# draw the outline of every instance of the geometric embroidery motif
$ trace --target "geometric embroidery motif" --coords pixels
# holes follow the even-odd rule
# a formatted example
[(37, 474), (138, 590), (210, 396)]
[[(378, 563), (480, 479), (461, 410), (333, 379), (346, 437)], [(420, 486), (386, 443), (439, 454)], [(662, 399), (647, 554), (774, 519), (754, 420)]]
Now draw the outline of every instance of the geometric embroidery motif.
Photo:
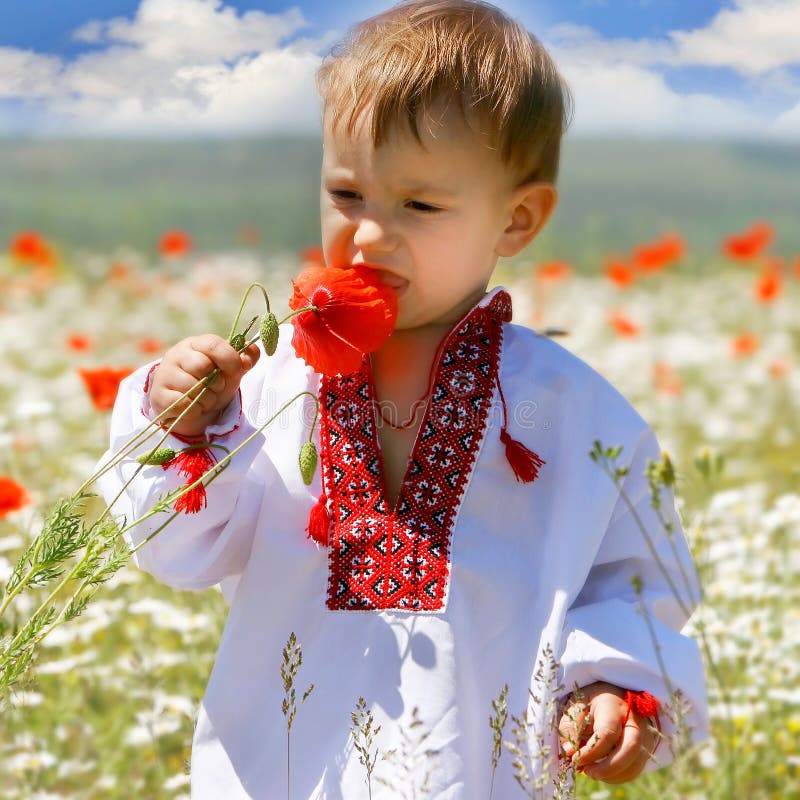
[(511, 320), (511, 297), (501, 289), (484, 305), (477, 305), (450, 329), (434, 368), (434, 385), (409, 460), (394, 510), (387, 507), (385, 481), (376, 426), (376, 394), (369, 360), (365, 355), (360, 370), (349, 375), (322, 376), (320, 384), (320, 434), (322, 478), (333, 520), (329, 534), (327, 607), (332, 610), (404, 609), (416, 612), (443, 609), (450, 572), (450, 548), (453, 523), (483, 438), (497, 374), (502, 337), (502, 323)]

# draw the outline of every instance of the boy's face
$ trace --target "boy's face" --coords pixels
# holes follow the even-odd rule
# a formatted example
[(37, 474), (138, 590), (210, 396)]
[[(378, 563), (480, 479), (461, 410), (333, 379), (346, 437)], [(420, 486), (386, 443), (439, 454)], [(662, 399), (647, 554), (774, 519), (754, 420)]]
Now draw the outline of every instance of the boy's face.
[(382, 267), (381, 279), (398, 286), (398, 330), (452, 324), (483, 296), (502, 247), (501, 236), (511, 221), (513, 182), (496, 152), (487, 149), (461, 118), (457, 108), (437, 104), (417, 124), (425, 148), (419, 145), (410, 130), (396, 131), (375, 151), (368, 132), (368, 114), (363, 114), (352, 137), (348, 137), (342, 124), (332, 131), (328, 113), (324, 116), (321, 190), (321, 233), (326, 264), (339, 266), (366, 262)]

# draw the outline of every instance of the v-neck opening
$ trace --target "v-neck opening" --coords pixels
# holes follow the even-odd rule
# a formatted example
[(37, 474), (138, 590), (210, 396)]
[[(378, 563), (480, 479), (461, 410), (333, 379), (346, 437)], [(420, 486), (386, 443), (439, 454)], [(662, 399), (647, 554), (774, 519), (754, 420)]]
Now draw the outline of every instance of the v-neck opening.
[(369, 397), (378, 463), (379, 478), (378, 482), (381, 495), (381, 501), (387, 516), (394, 518), (399, 516), (398, 510), (405, 495), (405, 490), (408, 483), (409, 475), (418, 446), (420, 437), (433, 407), (431, 400), (441, 360), (444, 356), (447, 346), (447, 341), (455, 328), (455, 325), (446, 335), (435, 361), (431, 366), (433, 379), (430, 383), (430, 391), (423, 416), (414, 438), (407, 460), (394, 505), (390, 508), (388, 497), (388, 485), (384, 453), (378, 433), (377, 395), (371, 361), (368, 356), (364, 358), (368, 375)]

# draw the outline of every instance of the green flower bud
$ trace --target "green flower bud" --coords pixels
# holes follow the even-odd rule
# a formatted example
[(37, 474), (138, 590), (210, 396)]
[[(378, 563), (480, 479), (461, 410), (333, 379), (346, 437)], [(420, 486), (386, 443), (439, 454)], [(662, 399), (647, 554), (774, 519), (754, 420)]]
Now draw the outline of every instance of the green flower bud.
[(262, 342), (267, 355), (272, 356), (276, 349), (279, 336), (279, 327), (277, 318), (273, 313), (269, 312), (262, 317), (260, 332)]
[(240, 351), (244, 347), (245, 343), (245, 337), (243, 333), (237, 333), (232, 336), (229, 343), (235, 350)]
[(299, 456), (299, 461), (300, 471), (304, 482), (307, 486), (312, 483), (316, 470), (318, 458), (316, 447), (312, 442), (307, 442), (302, 447)]
[(161, 447), (139, 456), (135, 459), (138, 463), (146, 465), (162, 465), (173, 458), (177, 455), (176, 451), (168, 447)]

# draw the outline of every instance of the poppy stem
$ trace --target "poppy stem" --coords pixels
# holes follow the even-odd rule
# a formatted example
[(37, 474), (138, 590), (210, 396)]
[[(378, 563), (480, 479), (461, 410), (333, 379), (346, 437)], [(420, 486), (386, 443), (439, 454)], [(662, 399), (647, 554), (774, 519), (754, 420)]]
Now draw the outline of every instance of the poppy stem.
[(267, 308), (267, 312), (270, 313), (270, 306), (268, 294), (266, 288), (261, 284), (257, 282), (253, 282), (247, 289), (244, 295), (237, 313), (234, 319), (228, 338), (229, 341), (234, 335), (247, 300), (251, 291), (256, 287), (260, 289), (263, 295)]
[(293, 311), (280, 321), (278, 325), (283, 324), (288, 321), (293, 317), (299, 314), (311, 311), (312, 312), (318, 311), (318, 307), (313, 305), (307, 307)]

